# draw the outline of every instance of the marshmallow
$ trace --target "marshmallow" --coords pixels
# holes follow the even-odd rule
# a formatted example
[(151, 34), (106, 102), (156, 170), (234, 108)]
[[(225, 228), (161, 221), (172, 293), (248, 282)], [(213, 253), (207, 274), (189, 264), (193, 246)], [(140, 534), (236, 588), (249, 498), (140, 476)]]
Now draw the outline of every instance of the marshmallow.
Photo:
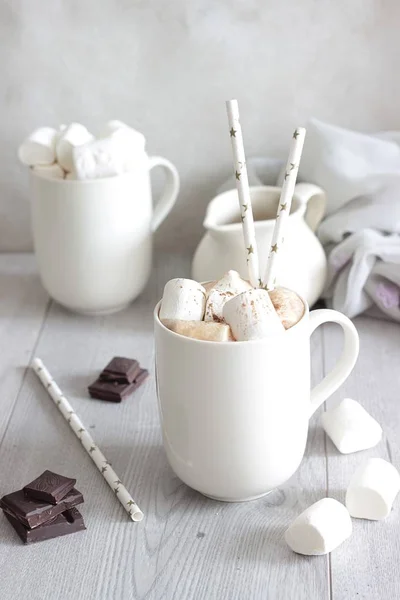
[(285, 539), (290, 548), (297, 553), (305, 555), (323, 555), (328, 553), (336, 548), (352, 534), (352, 525), (349, 513), (345, 506), (336, 500), (331, 498), (323, 498), (308, 508), (295, 519), (285, 533)]
[(111, 136), (100, 140), (95, 140), (73, 149), (73, 169), (76, 175), (76, 178), (81, 180), (108, 177), (118, 175), (125, 172), (124, 161), (121, 155), (120, 149)]
[(58, 133), (58, 139), (56, 145), (56, 154), (58, 163), (62, 166), (64, 170), (69, 172), (73, 170), (73, 149), (77, 147), (85, 144), (94, 139), (94, 136), (82, 125), (78, 123), (72, 123)]
[(205, 321), (212, 321), (221, 322), (223, 319), (223, 308), (226, 302), (240, 293), (247, 290), (252, 289), (251, 284), (241, 278), (238, 272), (230, 270), (208, 291), (205, 312)]
[(205, 307), (205, 290), (203, 286), (194, 280), (180, 278), (169, 280), (165, 286), (159, 316), (161, 320), (168, 319), (174, 319), (190, 321), (200, 321), (203, 319)]
[(37, 174), (44, 178), (49, 179), (64, 179), (65, 174), (62, 168), (56, 163), (50, 165), (38, 165), (33, 167), (33, 171)]
[(371, 458), (358, 468), (351, 479), (346, 495), (346, 505), (349, 512), (352, 517), (373, 520), (379, 520), (383, 519), (389, 515), (391, 511), (393, 503), (400, 489), (400, 475), (396, 468), (390, 463), (380, 458)]
[(213, 281), (210, 281), (202, 284), (207, 294), (213, 288), (217, 282), (217, 280)]
[(370, 448), (378, 444), (382, 436), (382, 428), (374, 418), (356, 401), (346, 397), (339, 405), (334, 408), (323, 413), (321, 419), (322, 426), (337, 448), (341, 453), (346, 454)]
[(304, 303), (296, 293), (286, 288), (280, 287), (268, 292), (269, 294), (275, 309), (285, 329), (288, 329), (295, 325), (301, 318), (305, 311)]
[(56, 141), (59, 133), (54, 129), (49, 127), (43, 127), (35, 130), (20, 146), (18, 152), (18, 157), (23, 164), (29, 166), (46, 165), (50, 165), (55, 162), (56, 156)]
[(228, 325), (221, 323), (201, 321), (189, 321), (179, 320), (163, 319), (162, 322), (167, 328), (174, 332), (184, 336), (201, 340), (220, 342), (225, 342), (234, 341), (230, 328)]
[(223, 315), (224, 321), (230, 325), (234, 338), (239, 341), (252, 340), (265, 338), (272, 334), (285, 332), (284, 328), (274, 308), (268, 293), (266, 290), (252, 288), (228, 300), (223, 307)]

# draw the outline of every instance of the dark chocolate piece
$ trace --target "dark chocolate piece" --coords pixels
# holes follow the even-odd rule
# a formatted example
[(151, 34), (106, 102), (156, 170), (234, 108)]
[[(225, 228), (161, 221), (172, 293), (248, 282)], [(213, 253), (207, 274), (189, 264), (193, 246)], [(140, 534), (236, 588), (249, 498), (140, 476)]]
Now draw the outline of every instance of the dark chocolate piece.
[(100, 379), (108, 381), (116, 381), (120, 383), (131, 383), (134, 381), (140, 370), (138, 360), (121, 357), (114, 357), (104, 369), (100, 375)]
[(74, 488), (56, 505), (42, 501), (30, 498), (24, 494), (23, 489), (6, 495), (0, 501), (0, 507), (6, 512), (15, 518), (19, 520), (22, 524), (31, 529), (35, 528), (50, 520), (59, 514), (84, 502), (83, 494)]
[(148, 371), (145, 369), (140, 369), (134, 381), (129, 384), (123, 384), (116, 381), (112, 382), (99, 379), (89, 386), (89, 393), (92, 398), (114, 402), (121, 402), (123, 398), (128, 396), (134, 392), (148, 376)]
[(69, 478), (46, 470), (37, 478), (23, 488), (25, 494), (31, 498), (45, 501), (56, 504), (65, 497), (74, 486), (76, 482), (76, 479)]
[(28, 544), (58, 537), (81, 531), (86, 529), (81, 513), (75, 507), (58, 515), (45, 523), (34, 529), (30, 529), (25, 526), (19, 521), (8, 513), (4, 513), (6, 517), (13, 527), (23, 542)]

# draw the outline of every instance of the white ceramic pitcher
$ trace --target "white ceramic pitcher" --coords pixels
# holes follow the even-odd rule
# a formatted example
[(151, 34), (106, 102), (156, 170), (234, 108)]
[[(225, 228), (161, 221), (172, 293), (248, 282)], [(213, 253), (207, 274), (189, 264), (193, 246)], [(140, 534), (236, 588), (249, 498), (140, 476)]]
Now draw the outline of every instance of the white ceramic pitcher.
[[(280, 258), (277, 284), (294, 290), (306, 299), (311, 307), (322, 293), (326, 277), (326, 258), (322, 247), (314, 232), (324, 215), (326, 202), (325, 192), (314, 184), (298, 183), (295, 189), (291, 212), (288, 219), (284, 245)], [(236, 188), (219, 195), (209, 203), (203, 225), (207, 231), (195, 253), (192, 266), (192, 278), (198, 281), (206, 281), (218, 279), (229, 269), (237, 270), (243, 277), (247, 277), (247, 268)], [(264, 273), (272, 236), (281, 188), (270, 186), (257, 186), (250, 189), (255, 222), (256, 237), (260, 262), (260, 272)]]
[[(176, 168), (167, 160), (161, 157), (149, 157), (145, 155), (134, 171), (112, 177), (82, 181), (46, 179), (31, 171), (32, 223), (35, 252), (43, 286), (54, 299), (71, 310), (91, 315), (111, 313), (122, 309), (142, 292), (150, 276), (152, 257), (152, 235), (166, 217), (174, 205), (179, 189), (179, 177)], [(150, 178), (150, 169), (161, 166), (165, 173), (165, 186), (160, 198), (153, 211)]]

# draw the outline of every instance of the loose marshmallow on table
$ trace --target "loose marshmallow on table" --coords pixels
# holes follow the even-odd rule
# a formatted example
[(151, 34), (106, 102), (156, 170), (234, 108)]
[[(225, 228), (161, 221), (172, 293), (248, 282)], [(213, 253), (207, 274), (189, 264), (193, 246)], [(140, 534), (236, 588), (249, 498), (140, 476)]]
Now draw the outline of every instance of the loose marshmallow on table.
[(390, 514), (393, 503), (400, 489), (400, 475), (396, 468), (390, 463), (380, 458), (371, 458), (358, 468), (351, 479), (346, 495), (346, 505), (349, 512), (352, 517), (374, 520), (379, 520), (383, 519)]
[(223, 308), (226, 302), (240, 293), (246, 290), (252, 289), (251, 284), (240, 277), (239, 273), (233, 270), (230, 270), (208, 291), (205, 310), (205, 321), (215, 321), (219, 322), (223, 320)]
[(335, 549), (351, 535), (352, 531), (352, 525), (349, 513), (345, 506), (336, 500), (331, 498), (323, 498), (309, 507), (295, 519), (285, 533), (285, 539), (290, 548), (297, 553), (305, 555), (323, 555), (328, 553)]
[(65, 173), (59, 164), (55, 163), (51, 165), (38, 165), (33, 167), (33, 171), (37, 174), (47, 179), (64, 179)]
[(269, 291), (269, 294), (275, 309), (285, 329), (288, 329), (295, 325), (301, 318), (306, 310), (303, 302), (299, 296), (295, 292), (283, 287), (278, 287), (273, 290)]
[(370, 448), (378, 444), (382, 436), (382, 428), (374, 418), (356, 401), (346, 397), (339, 405), (334, 408), (323, 413), (321, 419), (322, 426), (337, 448), (341, 453), (346, 454)]
[(262, 289), (254, 289), (252, 288), (232, 298), (226, 302), (223, 308), (223, 315), (224, 321), (230, 325), (234, 338), (238, 341), (245, 341), (265, 338), (272, 334), (286, 332), (274, 308), (271, 300), (267, 291)]
[(94, 136), (82, 125), (78, 123), (72, 123), (60, 131), (57, 136), (58, 137), (56, 145), (56, 154), (58, 163), (62, 166), (65, 171), (69, 172), (73, 170), (73, 150), (74, 148), (85, 144), (94, 139)]
[(169, 280), (165, 286), (159, 314), (160, 320), (171, 319), (176, 319), (190, 321), (201, 321), (204, 315), (206, 294), (203, 286), (194, 280), (180, 278)]
[(228, 325), (221, 323), (201, 321), (189, 321), (169, 319), (163, 319), (162, 322), (167, 328), (174, 332), (184, 336), (204, 341), (225, 342), (234, 341), (230, 328)]
[(58, 137), (58, 133), (55, 129), (48, 127), (42, 127), (37, 129), (27, 138), (24, 141), (19, 148), (18, 153), (19, 158), (22, 163), (27, 166), (50, 165), (55, 162), (56, 156), (56, 142)]

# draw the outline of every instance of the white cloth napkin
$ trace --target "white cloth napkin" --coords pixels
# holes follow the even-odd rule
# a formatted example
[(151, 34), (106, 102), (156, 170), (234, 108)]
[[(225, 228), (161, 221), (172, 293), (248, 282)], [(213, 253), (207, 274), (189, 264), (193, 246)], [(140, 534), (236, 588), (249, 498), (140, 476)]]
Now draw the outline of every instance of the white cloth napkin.
[[(307, 125), (307, 135), (300, 167), (298, 180), (311, 182), (322, 187), (327, 193), (327, 215), (319, 228), (318, 235), (325, 248), (328, 258), (328, 280), (323, 296), (329, 305), (352, 318), (366, 310), (370, 315), (400, 320), (400, 132), (383, 132), (369, 135), (347, 130), (312, 119)], [(280, 185), (283, 162), (267, 158), (248, 159), (249, 180), (251, 185)], [(234, 187), (234, 180), (230, 179), (219, 191)]]

